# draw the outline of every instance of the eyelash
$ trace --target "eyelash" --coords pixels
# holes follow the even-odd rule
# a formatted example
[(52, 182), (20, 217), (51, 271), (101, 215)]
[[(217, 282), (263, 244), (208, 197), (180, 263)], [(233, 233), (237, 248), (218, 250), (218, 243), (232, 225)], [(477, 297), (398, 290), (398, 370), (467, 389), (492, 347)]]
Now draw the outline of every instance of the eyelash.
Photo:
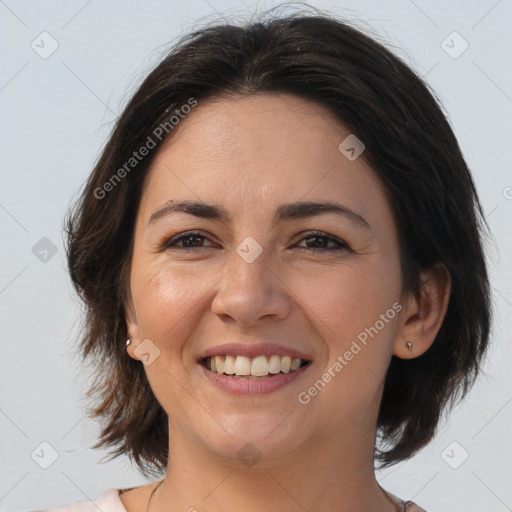
[[(350, 250), (350, 248), (346, 242), (335, 237), (320, 231), (312, 231), (307, 233), (298, 241), (300, 242), (306, 239), (316, 237), (325, 238), (329, 242), (333, 242), (337, 244), (337, 247), (324, 248), (304, 247), (299, 247), (299, 249), (310, 250), (317, 252), (328, 252), (346, 250)], [(181, 250), (191, 250), (200, 249), (203, 247), (182, 247), (175, 245), (177, 242), (193, 236), (207, 239), (208, 237), (201, 233), (196, 231), (187, 231), (189, 232), (182, 233), (165, 241), (162, 248), (165, 249), (169, 249), (173, 248)]]

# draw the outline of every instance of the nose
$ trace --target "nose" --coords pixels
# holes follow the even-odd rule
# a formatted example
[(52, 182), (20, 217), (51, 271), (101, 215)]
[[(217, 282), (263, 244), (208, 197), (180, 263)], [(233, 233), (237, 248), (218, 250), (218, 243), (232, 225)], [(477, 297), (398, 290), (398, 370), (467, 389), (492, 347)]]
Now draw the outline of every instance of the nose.
[(220, 282), (218, 291), (212, 303), (212, 312), (219, 316), (223, 321), (235, 321), (246, 326), (255, 325), (262, 317), (272, 317), (276, 320), (281, 320), (288, 315), (290, 308), (290, 289), (279, 275), (277, 269), (271, 266), (270, 259), (266, 256), (265, 251), (252, 262), (245, 261), (238, 253), (234, 251), (226, 267), (227, 272)]

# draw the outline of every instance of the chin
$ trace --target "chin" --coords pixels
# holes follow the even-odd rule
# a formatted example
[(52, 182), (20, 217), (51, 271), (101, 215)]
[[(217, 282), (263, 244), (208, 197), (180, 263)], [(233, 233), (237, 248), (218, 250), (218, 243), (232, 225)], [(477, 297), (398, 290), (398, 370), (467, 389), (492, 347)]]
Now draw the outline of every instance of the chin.
[(219, 421), (225, 429), (216, 428), (217, 436), (216, 440), (211, 434), (205, 436), (204, 444), (212, 452), (223, 458), (249, 466), (252, 463), (246, 463), (247, 459), (260, 467), (266, 466), (265, 462), (283, 459), (291, 455), (307, 443), (308, 437), (302, 429), (298, 430), (298, 422), (294, 420), (288, 422), (289, 418), (285, 419), (287, 414), (264, 415), (260, 413), (239, 415), (232, 415)]

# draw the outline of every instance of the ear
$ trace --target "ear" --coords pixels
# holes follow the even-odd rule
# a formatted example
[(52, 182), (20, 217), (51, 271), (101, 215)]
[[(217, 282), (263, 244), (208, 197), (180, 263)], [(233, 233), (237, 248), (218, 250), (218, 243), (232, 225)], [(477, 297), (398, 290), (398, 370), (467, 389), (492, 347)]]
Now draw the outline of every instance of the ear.
[[(451, 288), (451, 279), (450, 274), (445, 265), (441, 263), (437, 263), (428, 269), (421, 271), (420, 277), (422, 285), (419, 297), (410, 295), (405, 304), (404, 310), (401, 314), (401, 319), (392, 353), (401, 358), (408, 359), (418, 357), (427, 351), (433, 343), (444, 319), (448, 306)], [(413, 345), (410, 351), (407, 346), (408, 341)]]
[(140, 360), (135, 354), (135, 350), (140, 343), (139, 329), (138, 324), (137, 318), (135, 310), (133, 303), (133, 299), (131, 295), (131, 291), (129, 291), (129, 297), (124, 301), (125, 320), (127, 329), (128, 337), (132, 341), (127, 345), (126, 349), (129, 356), (136, 360)]

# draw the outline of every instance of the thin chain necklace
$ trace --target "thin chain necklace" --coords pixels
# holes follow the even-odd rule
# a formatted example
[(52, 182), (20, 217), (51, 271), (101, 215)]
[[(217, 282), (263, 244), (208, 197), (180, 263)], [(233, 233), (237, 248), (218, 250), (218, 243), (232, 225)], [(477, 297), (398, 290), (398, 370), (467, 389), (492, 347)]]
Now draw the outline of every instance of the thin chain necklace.
[(158, 483), (158, 484), (153, 490), (150, 495), (146, 509), (146, 512), (150, 511), (149, 510), (149, 507), (152, 499), (156, 491), (160, 486), (163, 482), (163, 480)]
[[(151, 501), (157, 490), (163, 482), (163, 480), (158, 483), (158, 484), (153, 490), (150, 495), (146, 509), (146, 512), (148, 512)], [(388, 499), (395, 505), (394, 501), (388, 496)], [(397, 510), (401, 511), (404, 510), (399, 504), (400, 508)]]

